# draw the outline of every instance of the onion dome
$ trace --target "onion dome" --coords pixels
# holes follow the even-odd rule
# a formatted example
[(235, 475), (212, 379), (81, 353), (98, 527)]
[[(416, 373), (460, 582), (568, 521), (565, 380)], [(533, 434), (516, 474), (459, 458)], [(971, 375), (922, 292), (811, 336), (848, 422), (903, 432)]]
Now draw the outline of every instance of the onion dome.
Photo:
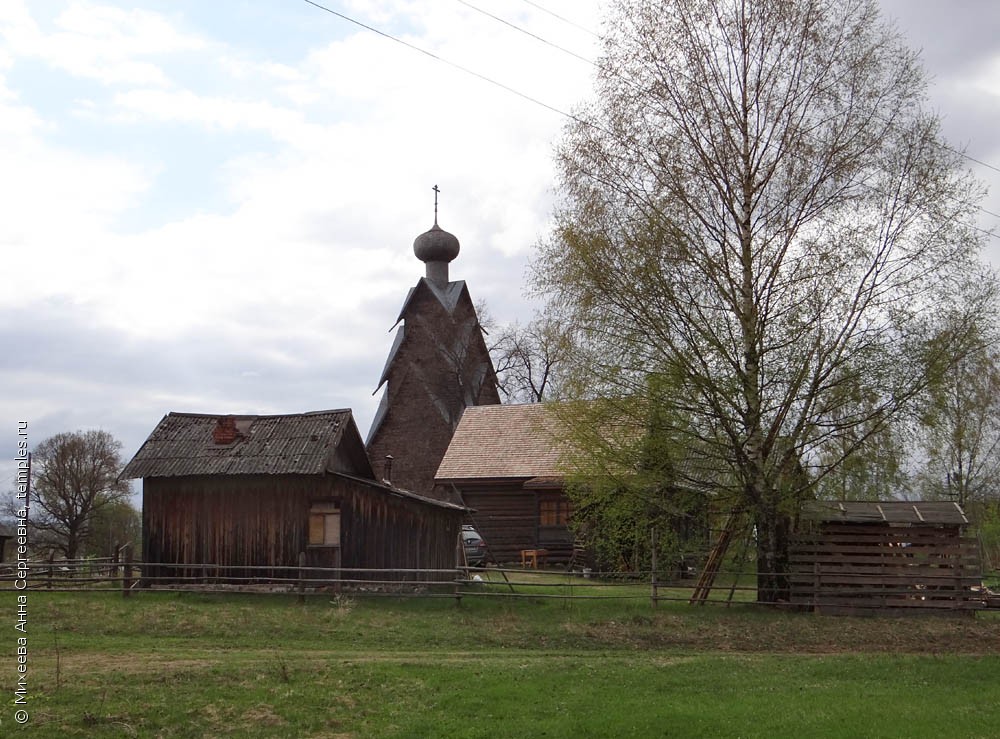
[(459, 240), (452, 234), (440, 228), (436, 222), (431, 229), (417, 237), (413, 244), (414, 253), (417, 258), (426, 263), (435, 262), (449, 263), (458, 256), (460, 249)]

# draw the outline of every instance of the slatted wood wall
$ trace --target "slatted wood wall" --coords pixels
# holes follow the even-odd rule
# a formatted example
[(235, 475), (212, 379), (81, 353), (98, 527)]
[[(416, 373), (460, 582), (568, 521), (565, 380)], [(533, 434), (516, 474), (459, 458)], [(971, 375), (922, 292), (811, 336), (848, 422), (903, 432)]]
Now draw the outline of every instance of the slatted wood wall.
[(976, 588), (983, 581), (977, 540), (963, 536), (958, 526), (892, 526), (885, 524), (824, 523), (811, 533), (798, 534), (790, 543), (791, 601), (827, 613), (862, 613), (884, 608), (901, 612), (961, 610), (970, 611), (983, 607), (982, 595)]
[[(218, 572), (218, 577), (286, 577), (293, 573), (283, 568), (297, 567), (299, 553), (307, 552), (307, 566), (360, 568), (453, 569), (462, 513), (394, 495), (377, 486), (335, 475), (234, 475), (144, 479), (143, 520), (143, 561), (171, 566), (147, 567), (150, 577), (200, 577), (203, 564), (261, 568), (253, 573), (238, 570)], [(313, 502), (336, 501), (341, 511), (341, 549), (336, 563), (328, 549), (308, 547), (308, 521)], [(345, 578), (363, 579), (362, 575), (343, 572)]]

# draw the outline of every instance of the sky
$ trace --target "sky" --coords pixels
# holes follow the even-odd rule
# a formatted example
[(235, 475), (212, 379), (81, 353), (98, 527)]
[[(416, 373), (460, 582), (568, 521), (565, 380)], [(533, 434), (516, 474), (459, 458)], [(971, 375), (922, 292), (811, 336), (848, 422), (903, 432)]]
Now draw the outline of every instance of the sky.
[[(593, 0), (327, 0), (321, 5), (405, 42), (401, 44), (302, 0), (146, 0), (138, 1), (2, 0), (0, 9), (0, 275), (0, 486), (13, 480), (18, 421), (27, 422), (31, 446), (59, 432), (100, 428), (116, 436), (127, 461), (166, 412), (266, 414), (351, 407), (364, 437), (377, 405), (376, 384), (392, 341), (391, 329), (408, 290), (425, 270), (412, 254), (412, 240), (433, 224), (433, 185), (440, 186), (440, 225), (460, 238), (462, 251), (450, 268), (498, 323), (528, 320), (539, 305), (523, 291), (533, 249), (548, 230), (554, 202), (553, 150), (570, 110), (589, 96), (596, 59), (605, 8)], [(981, 228), (1000, 227), (1000, 5), (990, 0), (880, 0), (885, 12), (921, 53), (932, 80), (929, 104), (942, 115), (948, 142), (967, 151), (969, 167), (993, 188), (982, 204)], [(985, 257), (1000, 267), (1000, 238), (990, 237)]]

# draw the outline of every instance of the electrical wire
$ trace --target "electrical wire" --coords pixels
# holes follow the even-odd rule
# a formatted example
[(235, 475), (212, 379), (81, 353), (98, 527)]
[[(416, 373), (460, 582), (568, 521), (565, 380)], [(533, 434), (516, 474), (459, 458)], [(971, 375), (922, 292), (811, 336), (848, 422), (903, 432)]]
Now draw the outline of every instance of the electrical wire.
[(308, 4), (348, 22), (406, 47), (471, 76), (495, 86), (550, 111), (585, 125), (595, 125), (585, 121), (577, 116), (547, 103), (476, 71), (440, 56), (432, 52), (379, 29), (364, 23), (312, 0), (302, 0)]
[[(989, 163), (972, 156), (961, 150), (941, 141), (934, 141), (936, 145), (982, 167), (1000, 173), (1000, 167)], [(553, 16), (597, 38), (601, 38), (598, 34), (557, 14), (530, 0), (521, 0), (527, 4)], [(503, 19), (497, 19), (501, 22), (534, 37), (555, 48), (564, 51), (562, 48), (523, 29)], [(979, 211), (987, 215), (1000, 219), (1000, 215), (981, 206), (976, 206)], [(996, 237), (996, 233), (976, 227), (977, 229), (988, 235)], [(464, 0), (457, 0), (463, 4), (473, 7)], [(591, 60), (586, 60), (596, 67), (600, 66)], [(894, 125), (880, 118), (879, 119), (891, 126)], [(495, 17), (484, 11), (479, 12)], [(565, 52), (576, 56), (573, 52)]]
[[(552, 105), (488, 76), (365, 23), (313, 0), (302, 0), (307, 4), (333, 15), (347, 22), (397, 43), (446, 65), (582, 125), (613, 135), (609, 130), (598, 124)], [(456, 0), (461, 4), (494, 20), (553, 48), (595, 67), (600, 67), (596, 62), (566, 49), (532, 32), (482, 9), (465, 0)], [(1000, 168), (981, 161), (940, 141), (934, 141), (935, 144), (960, 156), (990, 169), (1000, 172)], [(599, 39), (597, 34), (553, 12), (534, 2), (523, 0), (527, 4), (580, 29)], [(971, 227), (987, 236), (1000, 240), (1000, 236), (995, 229), (984, 229), (972, 223)], [(1000, 215), (976, 204), (976, 209), (985, 214), (1000, 219)], [(635, 85), (625, 78), (620, 78), (628, 84)]]
[(594, 67), (598, 67), (597, 63), (590, 59), (556, 44), (538, 35), (472, 4), (466, 0), (456, 0), (461, 4), (492, 19), (555, 49)]
[(531, 0), (521, 0), (526, 4), (535, 8), (549, 15), (598, 39), (602, 38), (598, 34), (587, 28), (552, 11)]

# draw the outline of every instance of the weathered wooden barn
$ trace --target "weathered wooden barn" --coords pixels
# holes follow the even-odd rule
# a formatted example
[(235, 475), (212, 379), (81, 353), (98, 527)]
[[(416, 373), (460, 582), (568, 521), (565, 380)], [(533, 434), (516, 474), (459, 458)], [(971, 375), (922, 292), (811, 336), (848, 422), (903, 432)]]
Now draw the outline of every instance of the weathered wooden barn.
[(978, 541), (965, 533), (969, 522), (962, 508), (954, 502), (904, 502), (808, 501), (802, 505), (796, 534), (791, 540), (789, 549), (791, 602), (825, 613), (868, 613), (887, 610), (898, 613), (925, 611), (970, 611), (983, 607), (982, 578)]
[(343, 578), (358, 577), (350, 568), (450, 569), (456, 562), (456, 550), (464, 507), (431, 499), (376, 481), (350, 410), (334, 410), (291, 415), (245, 416), (169, 413), (163, 418), (124, 470), (123, 477), (143, 479), (143, 561), (149, 563), (144, 573), (153, 578), (201, 575), (200, 564), (230, 567), (217, 574), (234, 578), (248, 574), (236, 567), (253, 567), (259, 576), (280, 577), (289, 573), (281, 568), (297, 566), (300, 553), (305, 553), (307, 566), (342, 568)]
[(439, 228), (436, 217), (434, 226), (414, 241), (414, 253), (426, 266), (426, 273), (408, 293), (396, 322), (396, 335), (377, 386), (385, 389), (368, 435), (367, 450), (379, 480), (390, 478), (393, 484), (422, 494), (447, 497), (445, 492), (435, 488), (434, 477), (464, 410), (471, 406), (499, 403), (495, 374), (474, 306), (465, 281), (449, 281), (449, 263), (458, 255), (460, 247), (457, 237)]
[(437, 472), (437, 484), (453, 487), (472, 511), (468, 518), (487, 542), (492, 557), (499, 562), (521, 561), (521, 551), (545, 549), (548, 562), (567, 563), (573, 554), (573, 536), (569, 526), (572, 511), (570, 499), (565, 495), (560, 446), (556, 433), (556, 420), (546, 404), (477, 406), (466, 409)]

